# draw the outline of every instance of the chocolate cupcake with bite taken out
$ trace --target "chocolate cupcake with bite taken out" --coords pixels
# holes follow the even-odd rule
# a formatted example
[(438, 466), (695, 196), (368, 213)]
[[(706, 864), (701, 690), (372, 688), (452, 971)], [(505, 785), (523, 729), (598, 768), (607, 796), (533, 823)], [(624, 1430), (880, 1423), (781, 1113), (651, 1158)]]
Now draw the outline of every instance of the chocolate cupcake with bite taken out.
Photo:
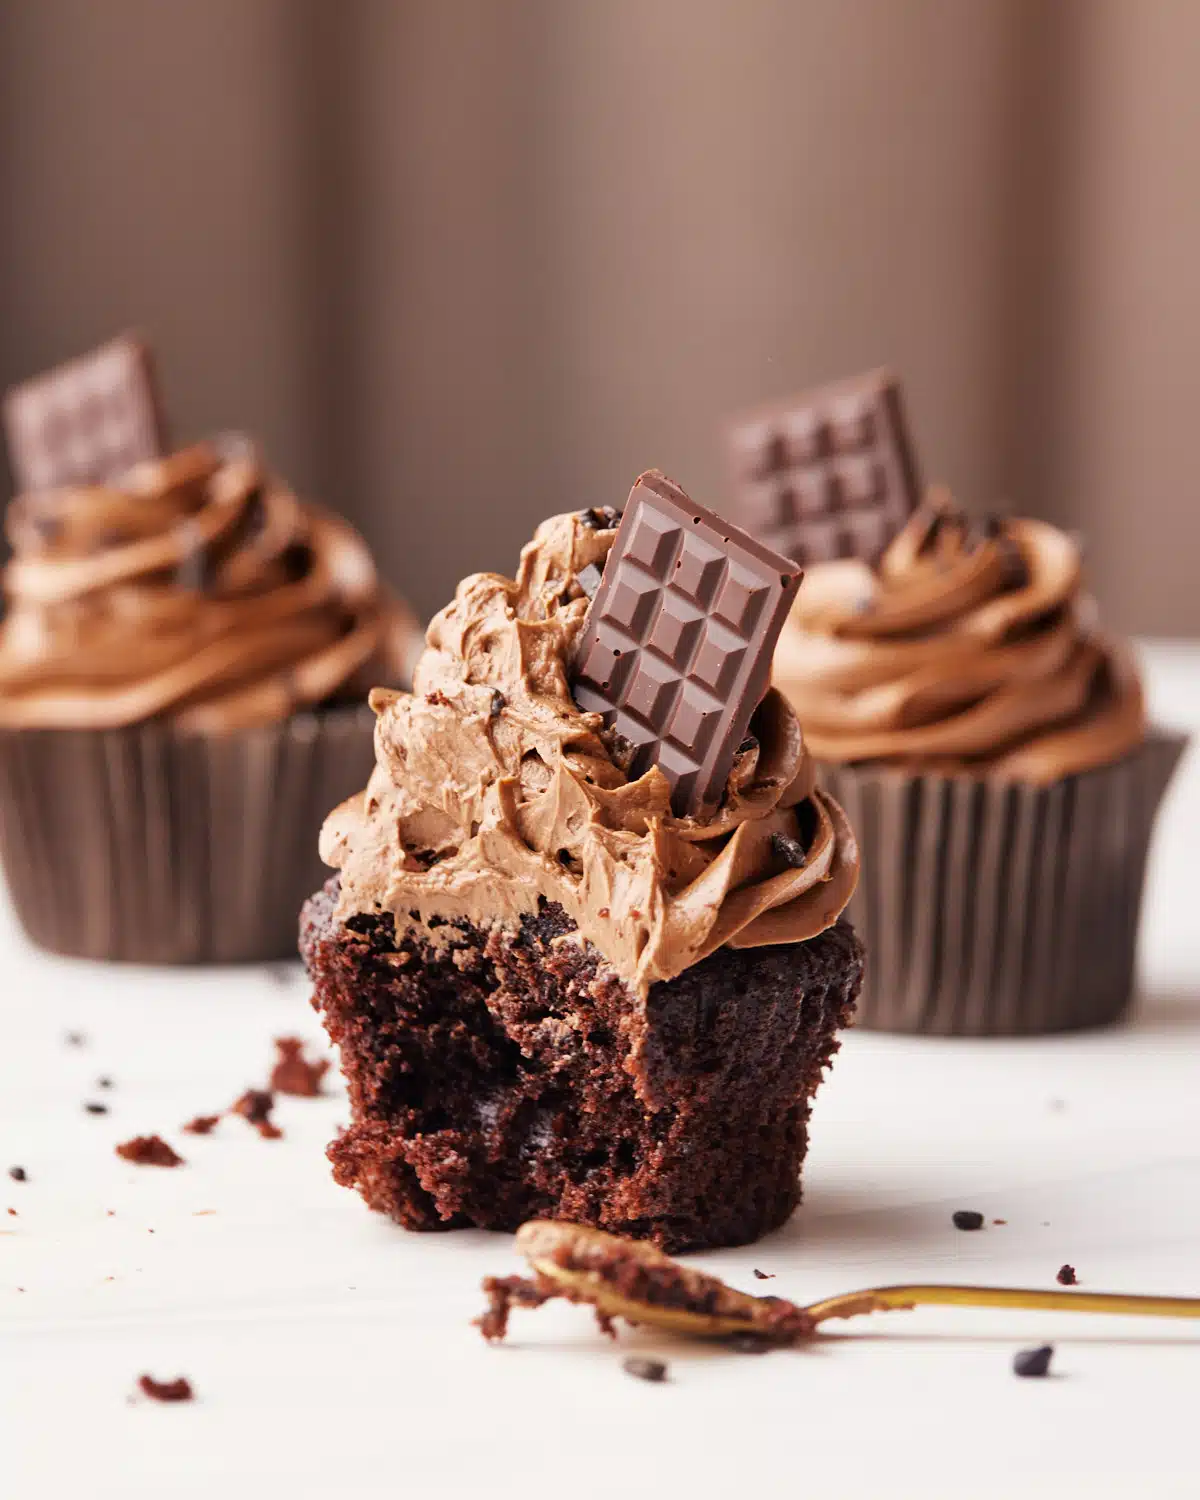
[(158, 962), (242, 961), (283, 957), (294, 951), (294, 911), (317, 875), (309, 845), (331, 798), (348, 793), (371, 763), (372, 717), (363, 700), (370, 684), (406, 682), (421, 639), (414, 618), (382, 587), (363, 541), (343, 520), (297, 497), (244, 438), (217, 439), (165, 454), (148, 355), (135, 340), (121, 339), (8, 395), (6, 409), (12, 465), (23, 491), (10, 503), (6, 524), (13, 555), (3, 577), (8, 610), (0, 634), (0, 852), (17, 912), (33, 939), (53, 951), (94, 958)]
[(338, 874), (305, 908), (301, 944), (320, 1010), (347, 1077), (352, 1123), (330, 1148), (336, 1179), (409, 1228), (514, 1228), (535, 1215), (582, 1222), (680, 1249), (748, 1242), (782, 1223), (797, 1204), (811, 1098), (851, 1011), (862, 978), (862, 949), (842, 914), (857, 880), (857, 844), (837, 802), (818, 788), (795, 714), (768, 683), (772, 646), (798, 582), (794, 568), (651, 472), (637, 481), (625, 512), (568, 513), (542, 523), (514, 577), (472, 575), (431, 625), (412, 693), (375, 693), (377, 762), (366, 788), (329, 815), (321, 847)]

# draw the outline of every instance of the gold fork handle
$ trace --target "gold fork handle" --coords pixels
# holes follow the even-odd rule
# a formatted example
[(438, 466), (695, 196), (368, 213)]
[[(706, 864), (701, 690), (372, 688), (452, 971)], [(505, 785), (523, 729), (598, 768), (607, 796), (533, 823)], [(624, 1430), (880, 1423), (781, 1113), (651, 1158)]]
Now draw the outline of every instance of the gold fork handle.
[(862, 1313), (934, 1305), (1100, 1313), (1122, 1315), (1200, 1318), (1200, 1298), (1074, 1291), (926, 1284), (911, 1284), (869, 1289), (839, 1295), (811, 1305), (806, 1310), (818, 1324), (826, 1319), (851, 1317)]

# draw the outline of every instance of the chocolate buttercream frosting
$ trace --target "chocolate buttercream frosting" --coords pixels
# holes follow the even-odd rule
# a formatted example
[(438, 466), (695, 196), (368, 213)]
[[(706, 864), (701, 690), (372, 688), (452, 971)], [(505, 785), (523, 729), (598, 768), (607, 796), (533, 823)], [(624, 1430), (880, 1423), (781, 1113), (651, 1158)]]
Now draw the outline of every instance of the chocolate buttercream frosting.
[(1080, 550), (1072, 538), (1042, 521), (1015, 519), (973, 523), (945, 495), (935, 495), (918, 510), (873, 568), (856, 559), (815, 565), (809, 570), (776, 650), (774, 678), (801, 716), (813, 755), (830, 762), (888, 763), (942, 771), (963, 771), (1040, 784), (1113, 762), (1141, 743), (1147, 732), (1141, 684), (1127, 649), (1097, 630), (1094, 606), (1083, 590)]
[(377, 766), (365, 791), (335, 809), (322, 832), (321, 855), (341, 872), (338, 918), (390, 911), (399, 928), (462, 917), (482, 926), (515, 922), (544, 901), (558, 902), (619, 975), (644, 996), (654, 981), (671, 979), (722, 945), (744, 947), (805, 941), (834, 924), (853, 893), (858, 873), (858, 846), (838, 804), (819, 790), (796, 716), (778, 692), (767, 691), (736, 757), (718, 807), (703, 819), (672, 815), (668, 780), (655, 765), (632, 781), (622, 769), (622, 747), (597, 714), (583, 712), (572, 699), (568, 670), (588, 608), (588, 569), (602, 570), (616, 534), (615, 515), (587, 511), (548, 519), (523, 551), (516, 580), (485, 572), (468, 577), (429, 627), (412, 694), (375, 691)]
[(252, 443), (229, 437), (141, 463), (113, 484), (77, 485), (19, 496), (8, 509), (7, 532), (14, 555), (3, 576), (9, 609), (0, 635), (0, 727), (111, 729), (162, 716), (191, 729), (220, 731), (276, 722), (301, 709), (362, 696), (374, 682), (409, 682), (420, 631), (408, 610), (382, 587), (366, 545), (349, 524), (298, 497), (264, 466)]

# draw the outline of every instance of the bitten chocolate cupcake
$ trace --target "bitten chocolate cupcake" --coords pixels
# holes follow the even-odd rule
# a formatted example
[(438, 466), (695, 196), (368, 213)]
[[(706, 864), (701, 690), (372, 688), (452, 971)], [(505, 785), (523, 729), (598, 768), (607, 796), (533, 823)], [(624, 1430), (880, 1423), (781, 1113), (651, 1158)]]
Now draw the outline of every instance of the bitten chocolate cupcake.
[(9, 506), (6, 531), (14, 555), (3, 576), (8, 609), (0, 634), (0, 852), (16, 908), (31, 937), (57, 952), (102, 959), (174, 962), (268, 959), (294, 952), (295, 910), (320, 874), (311, 845), (330, 801), (350, 792), (370, 767), (373, 718), (363, 700), (369, 684), (407, 681), (420, 638), (413, 616), (381, 586), (363, 540), (343, 520), (297, 497), (244, 438), (217, 439), (161, 456), (162, 430), (147, 352), (135, 340), (123, 339), (9, 394), (6, 410), (14, 472), (28, 486)]
[(1182, 737), (1147, 728), (1139, 674), (1126, 648), (1100, 631), (1074, 539), (1044, 523), (1021, 519), (973, 522), (945, 496), (935, 495), (919, 507), (874, 565), (855, 557), (812, 564), (778, 645), (775, 679), (802, 719), (824, 785), (843, 801), (862, 839), (864, 875), (851, 911), (872, 955), (859, 1023), (880, 1029), (974, 1035), (1045, 1032), (1113, 1021), (1130, 1004), (1143, 874), (1156, 812), (1183, 747)]
[(321, 849), (338, 874), (304, 910), (301, 948), (349, 1086), (351, 1125), (329, 1148), (336, 1179), (409, 1228), (513, 1228), (534, 1215), (576, 1220), (680, 1249), (747, 1242), (782, 1223), (797, 1204), (811, 1098), (851, 1011), (863, 972), (860, 944), (842, 915), (857, 880), (858, 848), (837, 801), (818, 788), (795, 714), (767, 684), (772, 647), (798, 581), (791, 566), (651, 472), (637, 481), (624, 514), (594, 510), (547, 520), (522, 554), (517, 576), (472, 575), (431, 624), (412, 693), (375, 692), (377, 764), (366, 788), (330, 814)]

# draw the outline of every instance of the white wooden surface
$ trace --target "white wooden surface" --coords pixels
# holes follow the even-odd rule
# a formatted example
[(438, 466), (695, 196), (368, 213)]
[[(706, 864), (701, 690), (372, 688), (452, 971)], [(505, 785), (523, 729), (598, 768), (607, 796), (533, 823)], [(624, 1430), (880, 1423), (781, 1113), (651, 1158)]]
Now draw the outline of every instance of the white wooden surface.
[[(0, 1497), (33, 1497), (600, 1495), (881, 1497), (1200, 1496), (1200, 1324), (925, 1310), (851, 1324), (807, 1351), (749, 1358), (628, 1332), (621, 1345), (667, 1356), (671, 1383), (652, 1387), (621, 1374), (620, 1356), (575, 1308), (517, 1315), (510, 1345), (487, 1349), (471, 1329), (481, 1274), (519, 1269), (503, 1235), (408, 1236), (331, 1183), (322, 1148), (345, 1113), (341, 1096), (279, 1102), (284, 1141), (263, 1142), (239, 1119), (204, 1140), (180, 1135), (178, 1125), (262, 1081), (276, 1034), (320, 1035), (298, 967), (284, 984), (259, 971), (181, 972), (94, 966), (49, 959), (27, 948), (4, 910), (0, 933)], [(785, 1230), (755, 1247), (702, 1258), (738, 1284), (803, 1300), (856, 1286), (920, 1277), (1048, 1286), (1067, 1260), (1088, 1288), (1200, 1293), (1200, 760), (1191, 755), (1175, 787), (1156, 850), (1143, 948), (1144, 998), (1133, 1025), (1107, 1033), (1014, 1043), (957, 1043), (850, 1035), (817, 1105), (805, 1205)], [(1146, 649), (1154, 706), (1166, 721), (1200, 728), (1200, 647), (1159, 644)], [(127, 1166), (112, 1154), (114, 1141), (159, 1130), (188, 1158), (177, 1172)], [(138, 1373), (191, 1378), (199, 1399), (179, 1408), (128, 1400)], [(1009, 1371), (1013, 1350), (1048, 1338), (1058, 1346), (1053, 1380), (1019, 1381)], [(958, 1206), (1008, 1220), (972, 1235), (949, 1225)], [(111, 1104), (107, 1117), (82, 1111), (89, 1097)], [(87, 1033), (86, 1048), (63, 1045), (68, 1029)], [(29, 1171), (24, 1185), (3, 1174), (15, 1162)]]

